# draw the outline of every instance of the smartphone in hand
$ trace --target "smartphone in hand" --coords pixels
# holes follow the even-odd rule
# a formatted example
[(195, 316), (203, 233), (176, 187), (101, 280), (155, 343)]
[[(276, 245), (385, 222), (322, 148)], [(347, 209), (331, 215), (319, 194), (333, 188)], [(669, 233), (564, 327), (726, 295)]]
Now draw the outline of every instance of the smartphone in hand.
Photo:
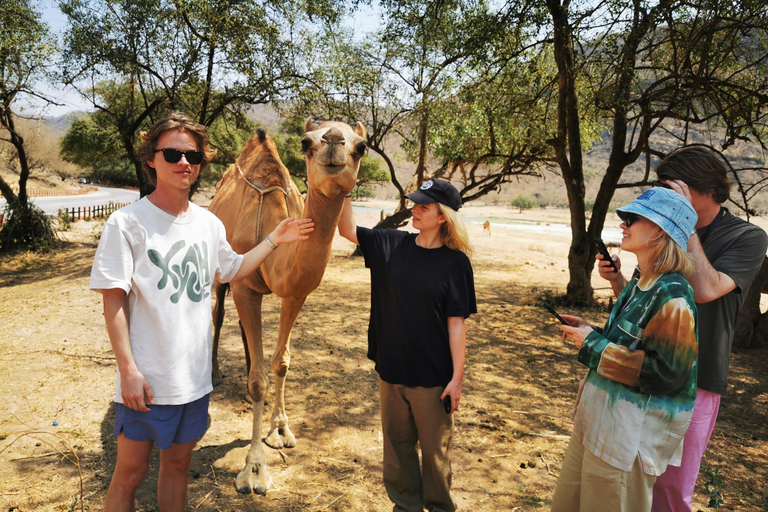
[(569, 325), (567, 321), (565, 321), (549, 303), (545, 302), (543, 302), (544, 307), (553, 315), (559, 320), (561, 324), (565, 325)]
[(613, 270), (614, 273), (619, 272), (606, 246), (601, 238), (595, 238), (594, 241), (597, 247), (598, 251), (603, 257), (603, 261), (608, 261)]
[(451, 412), (452, 407), (451, 400), (451, 395), (447, 395), (443, 398), (442, 403), (446, 414), (450, 414)]

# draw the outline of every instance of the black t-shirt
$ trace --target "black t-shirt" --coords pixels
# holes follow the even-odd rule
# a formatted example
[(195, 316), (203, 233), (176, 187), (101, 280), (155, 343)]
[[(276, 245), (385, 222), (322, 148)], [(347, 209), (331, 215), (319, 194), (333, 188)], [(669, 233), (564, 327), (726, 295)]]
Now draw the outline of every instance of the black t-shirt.
[(765, 258), (768, 244), (768, 237), (762, 229), (727, 212), (712, 230), (710, 226), (698, 230), (700, 238), (704, 237), (703, 250), (714, 269), (731, 277), (736, 284), (736, 289), (713, 301), (707, 303), (697, 304), (698, 312), (699, 353), (698, 388), (722, 395), (726, 393), (730, 356), (734, 332), (739, 312), (751, 282), (758, 273)]
[(375, 362), (375, 368), (384, 382), (409, 386), (434, 387), (447, 385), (453, 374), (448, 332), (448, 317), (466, 317), (477, 312), (472, 267), (465, 253), (444, 247), (429, 249), (421, 248), (415, 242), (416, 234), (393, 230), (375, 230), (357, 227), (357, 237), (367, 266), (371, 271), (371, 312), (368, 335), (368, 357)]

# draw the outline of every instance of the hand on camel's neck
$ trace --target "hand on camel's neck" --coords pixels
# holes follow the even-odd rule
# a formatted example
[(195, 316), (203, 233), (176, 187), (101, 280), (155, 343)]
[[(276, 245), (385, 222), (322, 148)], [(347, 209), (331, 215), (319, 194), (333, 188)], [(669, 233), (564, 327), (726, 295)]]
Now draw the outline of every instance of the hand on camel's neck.
[(153, 204), (168, 214), (178, 217), (183, 217), (189, 212), (189, 190), (182, 190), (170, 189), (160, 186), (147, 197)]

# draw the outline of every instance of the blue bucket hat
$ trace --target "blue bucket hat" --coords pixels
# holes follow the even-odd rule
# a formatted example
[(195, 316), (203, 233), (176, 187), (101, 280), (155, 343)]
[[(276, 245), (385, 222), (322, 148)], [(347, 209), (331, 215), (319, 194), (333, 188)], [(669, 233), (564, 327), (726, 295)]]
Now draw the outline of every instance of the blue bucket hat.
[(687, 250), (687, 243), (690, 236), (694, 233), (698, 217), (690, 202), (681, 195), (670, 189), (659, 187), (654, 187), (641, 195), (627, 205), (617, 209), (617, 214), (622, 220), (626, 220), (627, 214), (633, 213), (643, 217), (655, 223), (665, 232), (685, 251)]

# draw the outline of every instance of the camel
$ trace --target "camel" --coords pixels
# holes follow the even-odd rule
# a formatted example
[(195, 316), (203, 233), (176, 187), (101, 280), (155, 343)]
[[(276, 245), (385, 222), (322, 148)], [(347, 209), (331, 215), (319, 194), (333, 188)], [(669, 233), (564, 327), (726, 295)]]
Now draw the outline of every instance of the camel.
[(483, 233), (484, 235), (487, 231), (488, 236), (491, 237), (491, 228), (490, 230), (491, 225), (489, 220), (486, 220), (483, 225)]
[[(235, 485), (240, 493), (266, 494), (271, 482), (261, 436), (264, 399), (269, 389), (269, 378), (265, 369), (262, 340), (261, 306), (263, 295), (273, 293), (282, 299), (277, 343), (270, 365), (275, 377), (275, 397), (270, 430), (263, 442), (275, 449), (295, 447), (296, 439), (290, 428), (284, 400), (285, 378), (290, 365), (290, 334), (295, 321), (307, 297), (320, 283), (330, 256), (332, 243), (345, 197), (355, 186), (361, 158), (367, 148), (365, 128), (358, 122), (355, 130), (343, 122), (325, 122), (316, 127), (308, 119), (302, 145), (306, 160), (308, 190), (304, 201), (279, 157), (273, 141), (261, 127), (245, 146), (242, 153), (221, 179), (209, 209), (221, 219), (226, 228), (227, 238), (235, 251), (243, 253), (261, 242), (283, 218), (292, 217), (313, 219), (316, 228), (307, 241), (279, 246), (253, 274), (230, 286), (239, 317), (248, 366), (248, 389), (253, 405), (253, 424), (251, 444), (243, 470), (236, 476)], [(215, 383), (221, 381), (216, 357), (224, 310), (225, 284), (215, 283), (213, 370)]]

